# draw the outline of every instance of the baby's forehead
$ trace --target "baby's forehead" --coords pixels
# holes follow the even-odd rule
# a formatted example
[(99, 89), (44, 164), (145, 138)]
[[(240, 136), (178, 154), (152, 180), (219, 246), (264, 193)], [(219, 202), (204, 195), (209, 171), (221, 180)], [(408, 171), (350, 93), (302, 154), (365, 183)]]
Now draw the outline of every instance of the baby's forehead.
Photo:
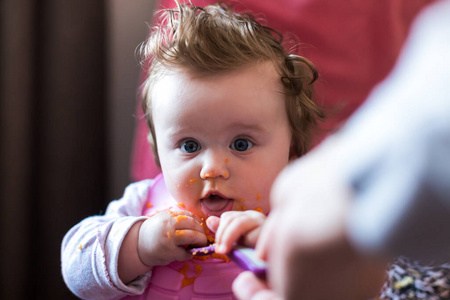
[(232, 124), (247, 124), (247, 121), (251, 124), (268, 123), (272, 120), (286, 117), (285, 101), (285, 95), (282, 91), (281, 80), (272, 64), (258, 64), (240, 69), (237, 69), (227, 73), (217, 74), (207, 77), (196, 77), (183, 70), (170, 70), (163, 75), (153, 90), (153, 107), (152, 112), (155, 124), (165, 124), (164, 126), (171, 127), (175, 124), (182, 124), (190, 126), (195, 123), (199, 129), (208, 124), (222, 124), (224, 128), (230, 128)]
[(280, 82), (281, 78), (279, 68), (276, 62), (267, 60), (263, 61), (259, 61), (255, 60), (253, 63), (236, 66), (232, 68), (224, 70), (218, 70), (198, 69), (193, 67), (179, 66), (160, 66), (152, 77), (153, 85), (154, 87), (159, 81), (163, 79), (171, 81), (176, 81), (183, 77), (183, 80), (187, 82), (194, 81), (201, 81), (206, 85), (211, 84), (217, 81), (225, 80), (230, 77), (245, 74), (249, 76), (256, 74), (259, 81), (263, 81), (266, 79), (274, 79)]

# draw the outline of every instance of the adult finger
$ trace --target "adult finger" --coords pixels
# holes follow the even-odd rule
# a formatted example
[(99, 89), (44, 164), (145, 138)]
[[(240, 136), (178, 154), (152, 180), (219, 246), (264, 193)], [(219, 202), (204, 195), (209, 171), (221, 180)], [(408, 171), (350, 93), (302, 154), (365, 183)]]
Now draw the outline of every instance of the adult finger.
[(243, 300), (269, 300), (282, 299), (272, 292), (268, 287), (266, 282), (256, 277), (252, 272), (247, 271), (242, 273), (233, 281), (232, 289), (237, 298)]

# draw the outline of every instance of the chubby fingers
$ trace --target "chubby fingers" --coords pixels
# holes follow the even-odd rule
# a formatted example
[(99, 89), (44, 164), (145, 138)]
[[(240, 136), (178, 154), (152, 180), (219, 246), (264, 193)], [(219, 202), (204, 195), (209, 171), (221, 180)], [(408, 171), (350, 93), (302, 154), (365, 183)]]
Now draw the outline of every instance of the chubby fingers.
[(206, 224), (209, 229), (210, 230), (214, 233), (216, 233), (220, 223), (220, 218), (216, 216), (211, 216), (206, 220)]
[(176, 245), (190, 245), (201, 246), (207, 244), (207, 241), (204, 229), (201, 223), (201, 219), (191, 213), (187, 211), (168, 211), (172, 216), (172, 230), (167, 232), (168, 238), (174, 239)]
[(250, 211), (231, 211), (223, 213), (220, 218), (220, 223), (216, 232), (216, 241), (217, 245), (216, 252), (225, 254), (230, 251), (234, 243), (238, 241), (238, 239), (242, 238), (242, 243), (247, 246), (253, 247), (255, 246), (260, 227), (264, 224), (266, 217), (264, 214), (256, 211), (248, 210)]

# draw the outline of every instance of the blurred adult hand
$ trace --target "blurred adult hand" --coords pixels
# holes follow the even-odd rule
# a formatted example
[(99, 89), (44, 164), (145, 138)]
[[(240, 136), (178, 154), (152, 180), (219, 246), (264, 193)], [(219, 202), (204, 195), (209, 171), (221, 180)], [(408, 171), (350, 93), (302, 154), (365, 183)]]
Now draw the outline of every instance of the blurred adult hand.
[(340, 153), (339, 145), (335, 138), (294, 163), (279, 175), (272, 189), (272, 210), (264, 226), (256, 247), (258, 254), (269, 263), (268, 283), (262, 282), (250, 274), (244, 273), (236, 279), (233, 289), (237, 296), (242, 299), (368, 299), (377, 295), (384, 281), (387, 261), (381, 258), (367, 257), (358, 253), (353, 249), (346, 236), (346, 216), (351, 202), (352, 192), (339, 175)]

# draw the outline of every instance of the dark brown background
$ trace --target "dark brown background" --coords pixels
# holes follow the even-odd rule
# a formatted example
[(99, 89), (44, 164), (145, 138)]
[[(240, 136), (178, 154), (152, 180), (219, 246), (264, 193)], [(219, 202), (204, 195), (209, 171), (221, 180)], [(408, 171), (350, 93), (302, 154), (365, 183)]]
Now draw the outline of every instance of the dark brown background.
[[(139, 67), (134, 57), (134, 48), (146, 36), (148, 28), (145, 22), (152, 18), (151, 0), (116, 1), (4, 0), (0, 0), (0, 234), (0, 299), (71, 299), (75, 298), (64, 285), (60, 270), (60, 243), (68, 229), (87, 216), (102, 213), (109, 201), (118, 197), (130, 178), (128, 166), (134, 123), (135, 95), (138, 82)], [(135, 40), (133, 26), (138, 26), (140, 36)], [(126, 59), (121, 56), (124, 51), (128, 54)], [(128, 43), (127, 47), (121, 46), (122, 41)], [(118, 31), (122, 37), (115, 36)]]

